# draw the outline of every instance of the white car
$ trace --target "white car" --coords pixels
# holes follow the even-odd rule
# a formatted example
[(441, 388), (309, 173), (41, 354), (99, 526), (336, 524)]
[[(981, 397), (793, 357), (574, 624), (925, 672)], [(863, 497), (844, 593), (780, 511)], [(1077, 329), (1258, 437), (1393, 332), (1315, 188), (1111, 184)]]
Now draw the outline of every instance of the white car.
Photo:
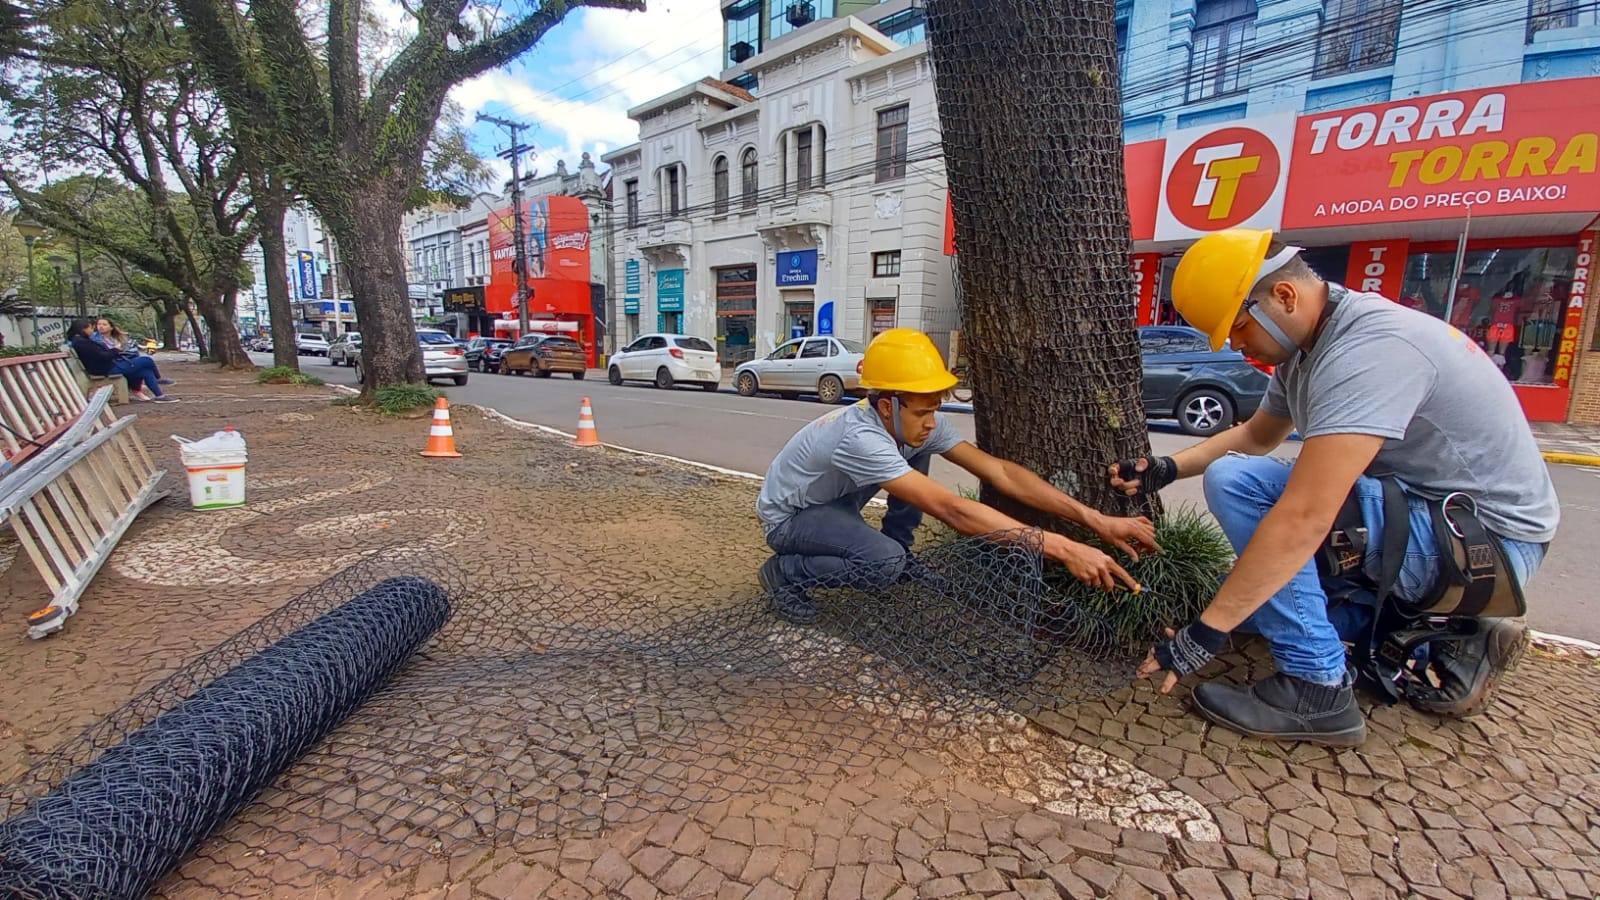
[[(450, 378), (457, 387), (468, 383), (468, 369), (464, 351), (454, 338), (445, 332), (432, 329), (418, 329), (417, 335), (422, 353), (426, 382), (441, 378)], [(356, 363), (356, 376), (358, 384), (364, 381), (364, 373), (358, 356)]]
[(684, 334), (654, 333), (643, 335), (613, 355), (608, 368), (608, 381), (616, 386), (626, 381), (648, 381), (663, 389), (670, 389), (680, 382), (693, 383), (708, 391), (718, 390), (723, 374), (714, 345), (701, 338)]
[(329, 348), (329, 343), (322, 335), (313, 333), (297, 333), (295, 338), (298, 355), (306, 355), (327, 356)]

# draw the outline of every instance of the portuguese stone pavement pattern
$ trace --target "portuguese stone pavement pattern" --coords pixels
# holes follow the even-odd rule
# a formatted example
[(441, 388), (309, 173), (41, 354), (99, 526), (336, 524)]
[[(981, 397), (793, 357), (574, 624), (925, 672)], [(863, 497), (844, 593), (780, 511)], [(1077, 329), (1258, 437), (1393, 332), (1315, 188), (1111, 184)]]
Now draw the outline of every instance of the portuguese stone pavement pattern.
[[(910, 746), (774, 788), (740, 793), (595, 834), (493, 846), (458, 846), (422, 859), (397, 860), (290, 886), (275, 875), (273, 860), (293, 847), (259, 846), (243, 825), (211, 842), (161, 889), (166, 896), (510, 898), (553, 897), (877, 898), (946, 897), (1589, 897), (1600, 895), (1600, 670), (1595, 659), (1555, 647), (1536, 647), (1509, 679), (1489, 714), (1469, 721), (1441, 721), (1404, 708), (1369, 708), (1371, 736), (1354, 751), (1265, 743), (1206, 726), (1187, 709), (1186, 688), (1164, 697), (1142, 684), (1031, 722), (1005, 735)], [(63, 633), (33, 643), (19, 625), (43, 589), (24, 556), (0, 581), (0, 676), (13, 688), (0, 716), (0, 783), (9, 782), (57, 745), (202, 652), (373, 548), (400, 542), (439, 547), (484, 566), (536, 549), (554, 574), (605, 590), (672, 596), (756, 596), (755, 569), (766, 553), (753, 512), (755, 484), (613, 450), (583, 451), (459, 406), (452, 412), (461, 461), (420, 459), (427, 419), (392, 419), (338, 404), (328, 388), (255, 385), (248, 376), (165, 362), (182, 386), (183, 404), (134, 406), (142, 439), (168, 464), (171, 495), (139, 518)], [(191, 512), (170, 434), (198, 437), (229, 424), (249, 440), (250, 505), (232, 512)], [(1242, 682), (1271, 671), (1260, 645), (1244, 645), (1212, 676)], [(352, 828), (335, 835), (348, 843), (381, 842)], [(870, 717), (847, 727), (870, 733)]]

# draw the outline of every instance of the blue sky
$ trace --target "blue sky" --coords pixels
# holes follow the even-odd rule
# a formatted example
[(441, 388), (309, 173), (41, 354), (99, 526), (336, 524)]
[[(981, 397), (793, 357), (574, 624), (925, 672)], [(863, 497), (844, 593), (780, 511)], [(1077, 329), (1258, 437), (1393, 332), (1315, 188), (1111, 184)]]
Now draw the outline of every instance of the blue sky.
[[(506, 67), (458, 86), (451, 98), (463, 107), (475, 150), (487, 160), (509, 143), (504, 131), (496, 126), (471, 121), (478, 111), (528, 122), (533, 127), (523, 138), (537, 147), (531, 161), (541, 175), (554, 170), (557, 159), (565, 159), (570, 170), (576, 169), (582, 151), (589, 151), (600, 166), (599, 155), (637, 141), (637, 125), (625, 115), (627, 109), (721, 70), (721, 20), (718, 0), (650, 0), (648, 10), (640, 13), (578, 8), (531, 50)], [(492, 159), (506, 173), (508, 169), (502, 160)]]

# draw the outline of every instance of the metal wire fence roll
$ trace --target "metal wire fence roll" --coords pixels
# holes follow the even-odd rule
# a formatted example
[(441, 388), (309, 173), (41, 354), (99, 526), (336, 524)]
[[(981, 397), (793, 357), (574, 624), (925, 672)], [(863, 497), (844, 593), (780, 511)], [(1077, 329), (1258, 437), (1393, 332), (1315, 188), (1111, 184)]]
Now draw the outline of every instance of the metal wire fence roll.
[(124, 898), (142, 897), (216, 827), (225, 823), (392, 677), (449, 618), (452, 599), (443, 587), (419, 577), (387, 578), (277, 640), (143, 725), (0, 825), (0, 896)]

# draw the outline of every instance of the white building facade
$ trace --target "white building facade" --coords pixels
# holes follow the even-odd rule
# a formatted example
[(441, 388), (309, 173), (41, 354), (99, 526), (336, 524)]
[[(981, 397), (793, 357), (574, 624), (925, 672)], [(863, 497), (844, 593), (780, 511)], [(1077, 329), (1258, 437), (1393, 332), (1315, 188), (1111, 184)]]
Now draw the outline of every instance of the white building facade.
[(760, 99), (727, 83), (704, 79), (629, 110), (640, 127), (640, 141), (603, 157), (612, 168), (615, 239), (612, 260), (619, 345), (651, 330), (682, 332), (715, 341), (725, 367), (768, 352), (792, 336), (824, 333), (864, 343), (888, 327), (918, 327), (943, 343), (958, 320), (951, 260), (943, 251), (947, 187), (926, 41), (904, 48), (854, 17), (824, 21), (775, 41), (742, 66), (760, 80)]

